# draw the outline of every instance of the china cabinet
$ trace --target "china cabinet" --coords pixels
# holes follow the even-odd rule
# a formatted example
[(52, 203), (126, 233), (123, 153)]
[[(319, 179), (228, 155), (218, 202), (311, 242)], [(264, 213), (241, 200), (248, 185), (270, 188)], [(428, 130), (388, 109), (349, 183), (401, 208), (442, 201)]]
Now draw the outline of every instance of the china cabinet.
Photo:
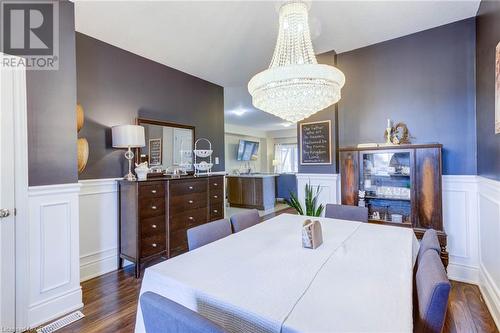
[(400, 145), (362, 148), (354, 147), (340, 148), (341, 198), (342, 204), (365, 206), (369, 211), (369, 222), (375, 223), (400, 226), (413, 228), (418, 238), (422, 237), (426, 229), (432, 228), (437, 231), (442, 250), (441, 255), (443, 262), (447, 265), (448, 255), (446, 248), (447, 239), (443, 228), (441, 188), (441, 156), (442, 144), (427, 144), (425, 145)]

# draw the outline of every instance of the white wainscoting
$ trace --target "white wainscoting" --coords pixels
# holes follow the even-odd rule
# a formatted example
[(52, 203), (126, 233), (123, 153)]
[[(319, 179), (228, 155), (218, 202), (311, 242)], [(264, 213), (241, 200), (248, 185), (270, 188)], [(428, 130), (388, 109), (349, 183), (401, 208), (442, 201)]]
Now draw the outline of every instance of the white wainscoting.
[(117, 269), (118, 265), (117, 256), (118, 232), (118, 188), (117, 179), (97, 179), (93, 180), (81, 180), (80, 203), (80, 274), (81, 282)]
[(448, 269), (448, 276), (454, 280), (478, 284), (479, 280), (479, 227), (477, 197), (478, 190), (477, 183), (477, 176), (471, 175), (444, 175), (442, 179), (443, 191), (442, 195), (443, 201), (443, 220), (448, 242), (447, 248), (450, 255)]
[(497, 327), (500, 327), (500, 181), (491, 180), (483, 177), (478, 177), (479, 199), (479, 233), (480, 245), (479, 250), (480, 264), (479, 274), (480, 278), (479, 285), (484, 298), (496, 323)]
[(315, 188), (320, 187), (320, 192), (318, 200), (318, 204), (336, 203), (340, 203), (340, 176), (337, 174), (313, 174), (299, 173), (297, 175), (298, 197), (299, 201), (304, 205), (305, 191), (305, 184), (311, 184)]
[(82, 307), (82, 294), (80, 284), (80, 274), (78, 262), (79, 254), (79, 209), (78, 194), (80, 190), (80, 184), (61, 184), (55, 185), (29, 187), (28, 195), (29, 213), (27, 239), (29, 269), (28, 274), (29, 285), (28, 306), (28, 326), (34, 327)]

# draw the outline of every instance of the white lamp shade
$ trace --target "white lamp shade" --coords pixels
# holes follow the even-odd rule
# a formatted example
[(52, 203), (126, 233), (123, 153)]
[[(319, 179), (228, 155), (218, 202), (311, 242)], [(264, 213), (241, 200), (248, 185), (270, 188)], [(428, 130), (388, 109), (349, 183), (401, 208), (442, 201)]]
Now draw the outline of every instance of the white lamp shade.
[(121, 125), (117, 126), (112, 126), (112, 142), (114, 148), (143, 147), (145, 146), (145, 132), (144, 127), (136, 125)]

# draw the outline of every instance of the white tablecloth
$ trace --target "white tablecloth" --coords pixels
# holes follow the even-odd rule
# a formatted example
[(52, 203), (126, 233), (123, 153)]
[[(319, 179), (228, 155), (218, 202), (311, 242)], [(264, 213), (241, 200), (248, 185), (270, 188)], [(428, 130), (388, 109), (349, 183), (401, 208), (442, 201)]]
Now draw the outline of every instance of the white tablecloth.
[[(153, 291), (198, 312), (232, 332), (412, 332), (412, 269), (418, 249), (418, 243), (411, 229), (321, 218), (324, 244), (314, 250), (301, 248), (301, 228), (305, 217), (283, 214), (272, 219), (213, 243), (146, 269), (140, 293)], [(136, 332), (144, 332), (141, 309), (139, 305), (136, 323)]]

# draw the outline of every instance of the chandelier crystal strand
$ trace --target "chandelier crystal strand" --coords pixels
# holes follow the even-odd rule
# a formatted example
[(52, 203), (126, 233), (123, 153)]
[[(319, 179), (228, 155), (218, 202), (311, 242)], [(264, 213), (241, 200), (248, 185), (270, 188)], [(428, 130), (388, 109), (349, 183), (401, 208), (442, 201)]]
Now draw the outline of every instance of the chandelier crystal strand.
[(335, 67), (317, 63), (310, 36), (308, 20), (308, 5), (303, 1), (286, 2), (279, 10), (279, 31), (275, 50), (270, 65), (268, 69), (255, 75), (248, 84), (248, 90), (252, 96), (253, 106), (293, 123), (297, 122), (339, 101), (341, 96), (340, 91), (345, 82), (344, 74)]

